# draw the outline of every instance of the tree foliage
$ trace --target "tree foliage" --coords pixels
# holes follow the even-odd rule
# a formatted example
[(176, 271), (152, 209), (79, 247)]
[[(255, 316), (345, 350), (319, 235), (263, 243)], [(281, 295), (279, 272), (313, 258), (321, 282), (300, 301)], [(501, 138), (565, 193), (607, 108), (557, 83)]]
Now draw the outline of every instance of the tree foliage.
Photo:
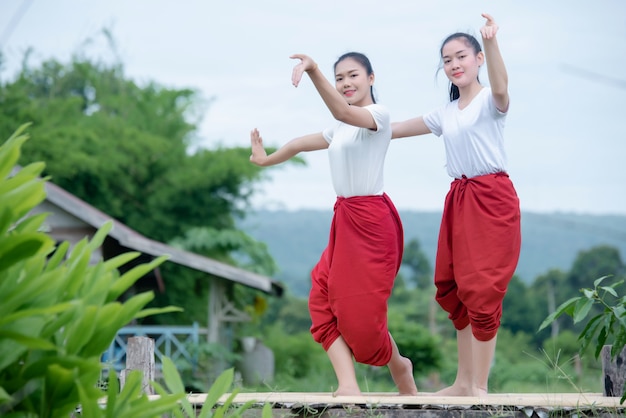
[(164, 241), (183, 235), (189, 228), (209, 226), (220, 230), (234, 227), (233, 219), (247, 203), (252, 191), (252, 184), (260, 178), (260, 169), (248, 162), (249, 150), (245, 148), (221, 148), (188, 153), (197, 128), (190, 115), (201, 105), (198, 92), (191, 89), (168, 89), (153, 82), (141, 87), (124, 75), (123, 66), (76, 60), (65, 65), (53, 60), (45, 62), (38, 68), (25, 67), (15, 81), (3, 85), (0, 91), (0, 134), (6, 134), (22, 123), (32, 121), (31, 140), (24, 148), (21, 162), (46, 161), (46, 174), (50, 175), (53, 182), (149, 237)]
[[(77, 53), (68, 64), (51, 59), (36, 66), (28, 65), (28, 54), (16, 79), (0, 84), (0, 135), (8, 136), (19, 125), (31, 121), (30, 141), (24, 145), (20, 164), (26, 165), (34, 161), (45, 161), (44, 175), (57, 185), (146, 236), (167, 243), (175, 241), (179, 247), (232, 264), (245, 263), (245, 268), (253, 266), (257, 273), (272, 275), (276, 267), (265, 246), (237, 230), (235, 220), (244, 215), (257, 182), (264, 178), (263, 170), (249, 162), (249, 147), (198, 148), (198, 125), (207, 102), (194, 88), (168, 88), (152, 81), (141, 85), (126, 76), (122, 63), (108, 63), (89, 58), (83, 53)], [(206, 277), (168, 265), (165, 269), (173, 273), (164, 277), (166, 291), (173, 281), (184, 278), (187, 285), (175, 290), (183, 292), (177, 299), (190, 300), (202, 297), (203, 303), (186, 305), (200, 308), (206, 305), (205, 292), (195, 292), (199, 288), (206, 289)], [(202, 311), (186, 311), (180, 320), (205, 322), (206, 313)], [(169, 303), (170, 294), (158, 295), (162, 303)]]
[(407, 280), (419, 288), (425, 289), (432, 285), (432, 269), (428, 258), (421, 247), (420, 243), (417, 239), (413, 239), (405, 244), (402, 265), (410, 268), (411, 274)]

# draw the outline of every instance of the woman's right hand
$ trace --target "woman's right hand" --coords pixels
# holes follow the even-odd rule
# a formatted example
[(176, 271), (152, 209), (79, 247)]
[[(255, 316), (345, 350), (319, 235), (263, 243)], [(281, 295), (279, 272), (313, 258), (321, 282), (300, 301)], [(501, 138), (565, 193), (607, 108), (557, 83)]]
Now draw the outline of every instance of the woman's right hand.
[(264, 166), (267, 160), (267, 154), (265, 150), (263, 145), (263, 141), (257, 128), (254, 128), (251, 132), (250, 136), (251, 138), (251, 152), (250, 161), (255, 164), (260, 166)]
[(304, 54), (294, 54), (289, 58), (294, 59), (299, 59), (300, 61), (294, 68), (292, 72), (292, 84), (296, 87), (298, 86), (304, 73), (305, 72), (309, 73), (316, 70), (318, 68), (317, 64), (313, 59), (308, 56)]

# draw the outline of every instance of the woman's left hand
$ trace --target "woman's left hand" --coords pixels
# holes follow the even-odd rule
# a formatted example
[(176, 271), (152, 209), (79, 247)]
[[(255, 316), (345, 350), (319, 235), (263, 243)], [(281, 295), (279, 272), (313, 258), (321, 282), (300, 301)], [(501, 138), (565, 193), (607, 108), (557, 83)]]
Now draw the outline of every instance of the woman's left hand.
[(251, 142), (251, 152), (250, 161), (255, 164), (260, 166), (264, 166), (266, 162), (267, 158), (267, 154), (264, 148), (262, 138), (258, 130), (255, 128), (250, 132)]

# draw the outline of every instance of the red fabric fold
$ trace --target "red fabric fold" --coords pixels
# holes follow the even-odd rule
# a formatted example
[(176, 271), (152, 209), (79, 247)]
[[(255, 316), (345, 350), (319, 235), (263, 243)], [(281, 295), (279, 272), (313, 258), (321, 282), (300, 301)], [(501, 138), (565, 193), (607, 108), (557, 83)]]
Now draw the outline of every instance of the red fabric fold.
[(402, 224), (398, 213), (390, 198), (384, 194), (379, 196), (361, 196), (346, 198), (338, 198), (335, 204), (328, 245), (311, 273), (312, 283), (309, 299), (309, 306), (312, 322), (311, 332), (315, 340), (323, 345), (325, 351), (341, 335), (351, 350), (357, 362), (373, 365), (385, 365), (390, 361), (392, 349), (387, 324), (387, 302), (393, 288), (394, 281), (401, 264), (404, 240)]
[(437, 288), (436, 299), (449, 316), (458, 331), (471, 323), (473, 335), (479, 340), (486, 341), (496, 336), (502, 313), (502, 303), (509, 283), (517, 267), (521, 245), (521, 220), (518, 197), (507, 173), (499, 173), (457, 180), (453, 181), (446, 197), (439, 237), (434, 281)]

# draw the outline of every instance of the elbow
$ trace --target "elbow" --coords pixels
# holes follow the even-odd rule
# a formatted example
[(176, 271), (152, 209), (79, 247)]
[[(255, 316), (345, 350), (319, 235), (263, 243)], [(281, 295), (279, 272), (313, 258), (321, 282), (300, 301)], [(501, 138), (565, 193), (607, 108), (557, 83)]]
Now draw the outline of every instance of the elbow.
[(343, 107), (343, 106), (339, 109), (331, 109), (331, 113), (336, 120), (342, 122), (346, 123), (350, 123), (351, 122), (350, 115), (350, 108), (349, 106)]

